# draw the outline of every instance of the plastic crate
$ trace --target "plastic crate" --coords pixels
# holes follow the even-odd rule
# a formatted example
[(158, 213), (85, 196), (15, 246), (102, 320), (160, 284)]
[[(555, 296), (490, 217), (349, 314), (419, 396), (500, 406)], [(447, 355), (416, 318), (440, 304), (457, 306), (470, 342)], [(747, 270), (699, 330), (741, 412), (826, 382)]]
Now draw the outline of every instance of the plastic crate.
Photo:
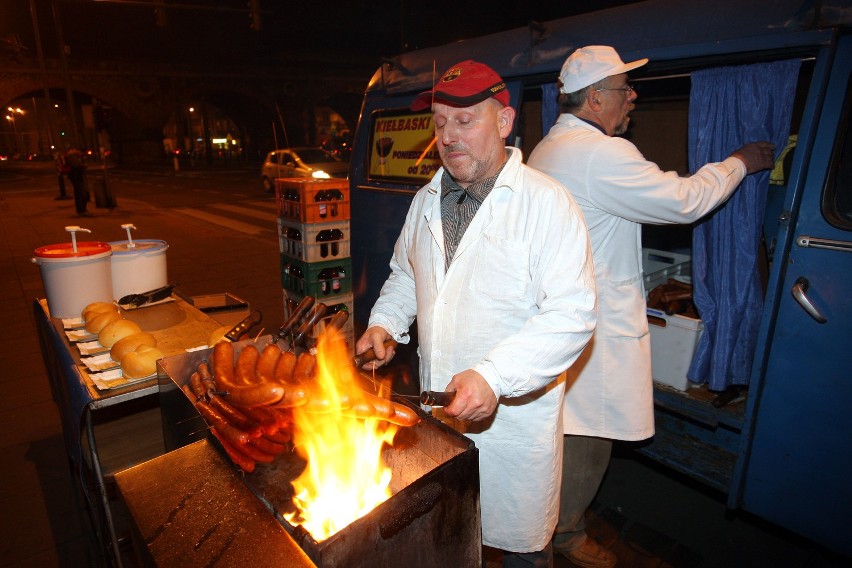
[[(350, 190), (348, 180), (331, 179), (327, 180), (304, 178), (277, 178), (275, 182), (277, 207), (279, 216), (293, 221), (304, 223), (318, 223), (351, 219), (350, 204)], [(317, 201), (317, 196), (324, 197), (334, 197), (334, 199)], [(298, 195), (298, 200), (290, 199), (294, 195)]]
[[(281, 261), (282, 287), (286, 290), (302, 297), (307, 296), (314, 296), (316, 301), (326, 303), (337, 300), (342, 295), (351, 294), (352, 288), (352, 267), (351, 258), (333, 259), (329, 261), (309, 263), (282, 254)], [(333, 278), (326, 278), (325, 270), (337, 270), (338, 274), (344, 274)]]
[(689, 388), (689, 382), (686, 375), (691, 363), (704, 326), (702, 320), (679, 315), (668, 315), (663, 311), (647, 308), (651, 345), (653, 380), (671, 386), (683, 392)]
[(643, 266), (645, 290), (646, 294), (658, 285), (663, 284), (671, 277), (683, 282), (691, 283), (691, 255), (647, 248), (643, 248)]
[[(651, 345), (653, 380), (683, 391), (687, 390), (689, 382), (686, 376), (703, 329), (702, 320), (680, 315), (668, 315), (663, 311), (647, 308)], [(691, 255), (645, 248), (643, 252), (644, 283), (646, 295), (656, 287), (667, 282), (669, 278), (674, 278), (682, 282), (691, 283)]]
[[(300, 223), (279, 217), (278, 224), (280, 252), (288, 256), (307, 262), (321, 262), (339, 258), (346, 258), (350, 256), (350, 243), (351, 237), (350, 220), (326, 223)], [(337, 236), (334, 240), (325, 241), (319, 240), (324, 236)]]

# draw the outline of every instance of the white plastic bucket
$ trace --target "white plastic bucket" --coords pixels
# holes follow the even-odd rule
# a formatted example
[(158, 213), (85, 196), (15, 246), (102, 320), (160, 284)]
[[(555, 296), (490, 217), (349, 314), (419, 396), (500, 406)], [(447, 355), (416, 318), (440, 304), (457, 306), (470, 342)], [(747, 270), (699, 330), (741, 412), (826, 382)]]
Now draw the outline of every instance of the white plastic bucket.
[(131, 246), (130, 241), (113, 242), (109, 243), (112, 248), (111, 264), (112, 278), (112, 296), (115, 301), (127, 295), (145, 292), (168, 285), (166, 251), (169, 245), (163, 240), (138, 240), (134, 239)]
[(34, 251), (35, 256), (31, 261), (39, 265), (47, 299), (48, 307), (51, 316), (57, 318), (80, 318), (84, 308), (90, 303), (103, 301), (108, 302), (112, 300), (112, 285), (110, 264), (111, 248), (107, 242), (76, 242), (76, 252), (71, 242), (41, 247)]

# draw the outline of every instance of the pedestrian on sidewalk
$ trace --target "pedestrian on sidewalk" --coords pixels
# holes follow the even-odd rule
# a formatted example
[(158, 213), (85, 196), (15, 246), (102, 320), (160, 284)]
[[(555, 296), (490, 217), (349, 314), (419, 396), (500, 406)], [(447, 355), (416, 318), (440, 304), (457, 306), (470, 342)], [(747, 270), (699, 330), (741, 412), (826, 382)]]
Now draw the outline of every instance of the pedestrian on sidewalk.
[(66, 162), (65, 153), (62, 151), (56, 151), (54, 155), (57, 171), (57, 177), (59, 189), (59, 195), (53, 199), (56, 200), (66, 200), (71, 199), (71, 196), (67, 195), (65, 183), (65, 176), (70, 173), (70, 168)]
[(78, 148), (72, 148), (65, 154), (65, 161), (69, 169), (68, 178), (72, 185), (73, 189), (76, 211), (77, 215), (89, 215), (87, 208), (87, 204), (89, 200), (89, 194), (86, 185), (85, 174), (86, 168), (83, 154)]

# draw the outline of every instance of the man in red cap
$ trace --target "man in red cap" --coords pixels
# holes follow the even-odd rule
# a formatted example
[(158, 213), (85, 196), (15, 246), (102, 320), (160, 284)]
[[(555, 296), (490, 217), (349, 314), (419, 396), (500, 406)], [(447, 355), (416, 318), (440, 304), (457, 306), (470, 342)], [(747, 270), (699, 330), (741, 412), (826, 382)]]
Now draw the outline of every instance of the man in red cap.
[(611, 46), (589, 46), (578, 49), (565, 61), (560, 74), (560, 118), (530, 155), (529, 165), (551, 175), (567, 187), (581, 207), (590, 230), (599, 297), (607, 299), (599, 305), (597, 328), (593, 340), (569, 372), (564, 409), (564, 440), (562, 493), (559, 521), (553, 541), (554, 548), (580, 567), (609, 568), (617, 563), (614, 555), (586, 536), (583, 519), (608, 466), (613, 439), (637, 441), (654, 435), (653, 393), (650, 345), (641, 259), (641, 224), (690, 223), (698, 220), (727, 199), (746, 175), (772, 166), (772, 144), (765, 142), (749, 143), (722, 162), (706, 165), (689, 178), (661, 171), (657, 165), (646, 160), (632, 143), (617, 136), (626, 132), (637, 95), (628, 81), (627, 73), (647, 63), (647, 58), (625, 63)]
[(433, 414), (473, 440), (479, 450), (483, 545), (503, 550), (504, 566), (553, 566), (550, 538), (556, 524), (562, 443), (561, 410), (564, 387), (562, 374), (583, 349), (595, 325), (595, 295), (587, 229), (569, 193), (558, 183), (523, 164), (520, 150), (504, 146), (515, 116), (504, 80), (486, 64), (466, 60), (445, 71), (432, 90), (419, 94), (410, 107), (415, 111), (430, 108), (443, 167), (414, 197), (390, 264), (392, 270), (371, 313), (368, 329), (356, 344), (356, 354), (374, 348), (380, 365), (389, 362), (394, 352), (382, 345), (389, 337), (406, 344), (410, 325), (417, 321), (421, 388), (456, 393), (452, 402), (444, 408), (433, 408)]

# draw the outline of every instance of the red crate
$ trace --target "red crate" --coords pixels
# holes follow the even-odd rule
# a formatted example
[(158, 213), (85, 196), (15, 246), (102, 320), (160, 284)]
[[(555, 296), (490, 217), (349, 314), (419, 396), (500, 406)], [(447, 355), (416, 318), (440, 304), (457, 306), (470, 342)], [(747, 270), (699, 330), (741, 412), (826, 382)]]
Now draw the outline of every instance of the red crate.
[(346, 220), (351, 219), (350, 200), (350, 192), (348, 180), (332, 179), (290, 178), (276, 178), (275, 183), (278, 214), (282, 218), (303, 223), (316, 223)]

